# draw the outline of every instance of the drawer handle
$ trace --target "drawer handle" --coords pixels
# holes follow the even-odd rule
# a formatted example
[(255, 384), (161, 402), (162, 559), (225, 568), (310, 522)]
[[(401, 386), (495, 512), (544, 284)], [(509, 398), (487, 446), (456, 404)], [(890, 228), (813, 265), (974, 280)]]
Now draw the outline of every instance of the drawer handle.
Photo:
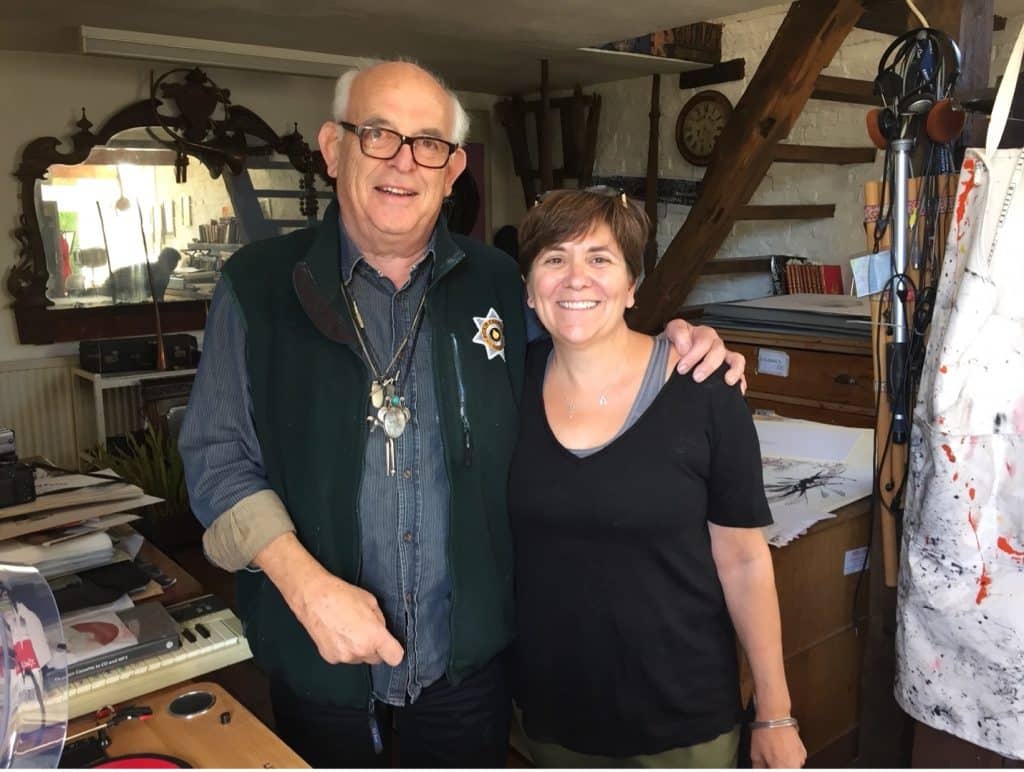
[(839, 374), (834, 377), (834, 382), (838, 384), (844, 385), (848, 385), (852, 386), (857, 384), (857, 377), (847, 374)]

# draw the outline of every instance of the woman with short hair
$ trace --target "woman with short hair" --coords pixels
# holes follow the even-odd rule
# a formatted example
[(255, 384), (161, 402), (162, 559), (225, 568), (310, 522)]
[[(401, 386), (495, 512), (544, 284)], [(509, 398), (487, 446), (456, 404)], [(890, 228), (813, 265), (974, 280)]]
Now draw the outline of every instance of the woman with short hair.
[(642, 209), (612, 190), (553, 191), (528, 213), (520, 228), (520, 263), (529, 301), (552, 340), (530, 347), (518, 443), (510, 473), (510, 511), (515, 542), (518, 639), (516, 646), (516, 693), (531, 751), (540, 766), (735, 766), (742, 715), (736, 646), (737, 635), (752, 669), (757, 707), (750, 752), (755, 766), (799, 767), (807, 757), (792, 718), (783, 665), (779, 614), (771, 557), (760, 527), (772, 522), (763, 487), (759, 446), (751, 416), (739, 390), (714, 377), (700, 383), (674, 373), (677, 355), (666, 341), (629, 330), (623, 313), (632, 306), (650, 226)]

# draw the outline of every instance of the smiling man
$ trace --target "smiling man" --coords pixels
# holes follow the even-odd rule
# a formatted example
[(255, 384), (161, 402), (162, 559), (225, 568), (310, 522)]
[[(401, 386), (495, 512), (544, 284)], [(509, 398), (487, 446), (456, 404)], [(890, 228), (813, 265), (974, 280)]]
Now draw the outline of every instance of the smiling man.
[[(526, 343), (522, 286), (514, 264), (499, 251), (449, 233), (439, 211), (464, 167), (468, 118), (458, 99), (433, 76), (410, 62), (386, 62), (338, 79), (333, 118), (319, 130), (320, 145), (338, 195), (317, 227), (246, 246), (226, 265), (209, 313), (202, 357), (180, 441), (192, 507), (207, 529), (203, 544), (211, 561), (238, 574), (238, 605), (255, 658), (270, 676), (277, 732), (313, 766), (377, 766), (387, 762), (391, 725), (400, 733), (402, 766), (489, 767), (504, 765), (510, 712), (504, 653), (512, 637), (512, 558), (506, 499), (508, 466), (516, 434)], [(712, 330), (680, 325), (678, 337), (687, 362), (703, 374), (716, 370), (726, 352)], [(742, 374), (742, 357), (736, 357), (732, 379)]]

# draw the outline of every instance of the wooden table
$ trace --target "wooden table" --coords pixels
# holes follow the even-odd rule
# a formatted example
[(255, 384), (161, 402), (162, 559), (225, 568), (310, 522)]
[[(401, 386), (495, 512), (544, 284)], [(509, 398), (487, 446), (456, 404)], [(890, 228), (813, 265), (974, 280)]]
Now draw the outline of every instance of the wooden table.
[[(175, 757), (197, 768), (309, 768), (307, 764), (230, 694), (219, 685), (211, 682), (184, 682), (178, 685), (129, 701), (131, 705), (151, 707), (154, 716), (146, 721), (126, 721), (108, 730), (111, 743), (106, 752), (112, 758), (128, 754), (153, 753)], [(196, 690), (211, 692), (217, 700), (207, 712), (190, 718), (175, 717), (168, 710), (168, 705), (177, 696)], [(73, 720), (68, 727), (68, 735), (85, 730), (97, 723), (91, 716)], [(229, 713), (229, 723), (222, 723), (221, 715)]]

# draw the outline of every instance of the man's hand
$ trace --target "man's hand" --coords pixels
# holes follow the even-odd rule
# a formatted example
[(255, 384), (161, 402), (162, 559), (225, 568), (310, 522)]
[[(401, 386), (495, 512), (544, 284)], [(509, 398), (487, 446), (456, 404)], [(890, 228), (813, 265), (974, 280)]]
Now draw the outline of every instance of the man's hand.
[(296, 607), (292, 607), (298, 618), (317, 645), (320, 655), (331, 664), (341, 663), (352, 664), (358, 663), (377, 664), (383, 661), (392, 666), (399, 665), (404, 655), (403, 647), (387, 630), (384, 616), (374, 596), (364, 590), (325, 572), (319, 579), (307, 584)]
[(263, 570), (281, 593), (286, 602), (315, 643), (321, 656), (329, 663), (355, 663), (399, 665), (404, 655), (403, 647), (387, 630), (384, 616), (372, 594), (329, 573), (301, 544), (293, 533), (286, 533), (276, 538), (255, 556), (254, 563)]
[(770, 729), (756, 729), (751, 731), (751, 759), (753, 768), (782, 768), (797, 769), (802, 767), (806, 761), (807, 753), (795, 726)]
[(702, 382), (719, 368), (724, 361), (730, 366), (724, 378), (728, 385), (740, 384), (742, 392), (746, 393), (745, 366), (745, 357), (740, 353), (727, 350), (724, 343), (716, 331), (708, 326), (694, 326), (681, 319), (672, 319), (666, 327), (665, 334), (681, 356), (677, 366), (678, 373), (685, 374), (696, 366), (692, 376), (696, 382)]

